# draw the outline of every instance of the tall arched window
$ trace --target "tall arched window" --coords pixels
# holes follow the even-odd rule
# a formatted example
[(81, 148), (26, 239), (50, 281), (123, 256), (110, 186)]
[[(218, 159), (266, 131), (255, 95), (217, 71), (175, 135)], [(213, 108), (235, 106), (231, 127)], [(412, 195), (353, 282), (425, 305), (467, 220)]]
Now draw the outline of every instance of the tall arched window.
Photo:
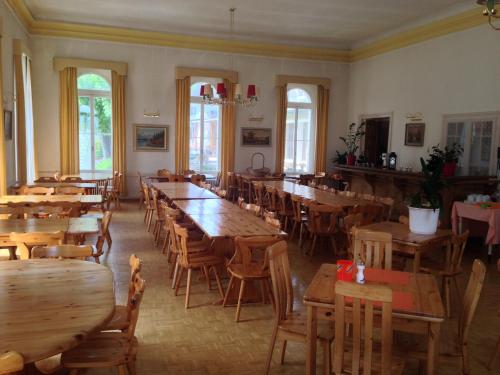
[(213, 90), (215, 94), (215, 83), (222, 80), (203, 78), (193, 78), (190, 93), (190, 136), (189, 159), (189, 169), (204, 173), (215, 173), (220, 170), (220, 159), (221, 111), (220, 105), (216, 104), (208, 104), (204, 103), (200, 94), (200, 89), (202, 85), (209, 83), (213, 85)]
[(111, 117), (112, 113), (111, 98), (111, 87), (107, 79), (101, 75), (96, 73), (84, 73), (79, 76), (77, 81), (79, 101), (79, 149), (80, 171), (88, 172), (101, 171), (112, 171), (112, 126)]
[(311, 85), (297, 85), (289, 84), (287, 94), (287, 106), (286, 129), (285, 146), (284, 173), (311, 173), (314, 171), (315, 159), (315, 146), (316, 112), (316, 102), (315, 87)]

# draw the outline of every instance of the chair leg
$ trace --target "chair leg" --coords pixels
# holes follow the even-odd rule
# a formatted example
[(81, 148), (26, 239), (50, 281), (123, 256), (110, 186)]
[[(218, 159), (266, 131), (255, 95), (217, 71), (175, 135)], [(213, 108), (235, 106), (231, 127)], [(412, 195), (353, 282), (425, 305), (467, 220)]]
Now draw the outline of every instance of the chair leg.
[(328, 340), (323, 340), (322, 344), (323, 346), (323, 366), (324, 374), (326, 375), (330, 375), (331, 373), (331, 355), (330, 344)]
[(109, 230), (105, 233), (105, 234), (107, 245), (108, 243), (108, 251), (111, 250), (112, 243), (112, 239), (110, 235)]
[(444, 285), (444, 289), (446, 309), (446, 315), (449, 319), (451, 315), (450, 290), (450, 286), (451, 282), (450, 278), (446, 277), (444, 277), (443, 281)]
[(225, 295), (220, 278), (219, 273), (219, 272), (216, 266), (211, 267), (213, 268), (215, 276), (218, 289), (219, 293), (222, 299), (223, 298), (225, 297)]
[(332, 235), (330, 238), (332, 246), (333, 247), (335, 256), (337, 257), (338, 253), (338, 250), (337, 245), (335, 239), (336, 238)]
[(299, 237), (299, 248), (303, 247), (302, 246), (303, 236), (303, 229), (304, 225), (302, 221), (300, 224)]
[(287, 340), (283, 340), (281, 348), (281, 351), (280, 364), (284, 364), (285, 354), (286, 354)]
[(119, 366), (118, 367), (118, 374), (121, 375), (128, 375), (128, 371), (126, 367), (127, 366), (121, 365)]
[(184, 307), (185, 309), (189, 309), (189, 297), (191, 293), (191, 278), (193, 271), (193, 269), (192, 268), (188, 268), (187, 284), (186, 289), (186, 300), (184, 303)]
[(468, 349), (467, 345), (462, 345), (462, 349), (461, 347), (462, 353), (462, 371), (464, 375), (466, 375), (470, 374), (470, 366)]
[(237, 305), (235, 320), (237, 322), (239, 322), (240, 315), (241, 309), (241, 301), (243, 297), (244, 292), (245, 282), (244, 280), (241, 280), (240, 288), (239, 293)]
[(491, 370), (494, 364), (496, 359), (500, 353), (500, 336), (497, 342), (495, 351), (487, 366), (489, 370)]
[(225, 307), (226, 306), (228, 297), (232, 286), (234, 282), (234, 276), (231, 275), (227, 289), (223, 300), (223, 305), (221, 306)]
[(211, 289), (211, 282), (208, 268), (206, 267), (208, 266), (203, 266), (203, 273), (205, 276), (207, 284), (208, 291), (212, 290)]
[(136, 360), (134, 359), (127, 364), (127, 369), (130, 375), (136, 375)]
[(290, 239), (293, 239), (295, 235), (296, 230), (298, 223), (297, 221), (294, 221), (291, 233), (290, 235)]
[(177, 296), (180, 285), (181, 280), (184, 272), (184, 267), (181, 267), (180, 273), (178, 275), (176, 280), (174, 277), (175, 283), (175, 296)]
[(272, 335), (270, 345), (266, 362), (266, 367), (265, 371), (266, 375), (270, 374), (269, 373), (273, 353), (277, 336), (278, 332), (278, 327), (279, 326), (275, 325)]

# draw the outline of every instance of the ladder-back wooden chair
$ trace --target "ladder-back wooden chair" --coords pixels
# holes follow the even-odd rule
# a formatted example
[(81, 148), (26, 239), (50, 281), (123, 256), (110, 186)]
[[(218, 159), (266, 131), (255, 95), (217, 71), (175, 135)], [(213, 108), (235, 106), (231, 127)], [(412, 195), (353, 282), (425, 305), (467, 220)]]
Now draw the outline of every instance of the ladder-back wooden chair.
[(104, 254), (104, 242), (107, 241), (108, 247), (108, 253), (111, 248), (112, 240), (110, 235), (109, 226), (111, 221), (112, 215), (112, 211), (105, 211), (103, 218), (101, 222), (100, 232), (97, 239), (95, 247), (93, 256), (96, 262), (96, 263), (100, 263), (100, 256)]
[(393, 207), (395, 202), (393, 198), (389, 197), (380, 197), (376, 196), (375, 198), (375, 202), (382, 204), (384, 208), (383, 213), (383, 220), (388, 221), (390, 221), (392, 217), (392, 213)]
[[(266, 362), (266, 374), (269, 373), (270, 368), (275, 345), (277, 340), (282, 341), (281, 350), (281, 364), (284, 363), (287, 342), (292, 341), (306, 344), (306, 328), (307, 316), (306, 312), (299, 308), (295, 309), (292, 280), (286, 241), (281, 241), (267, 248), (267, 255), (269, 262), (269, 267), (272, 283), (275, 308), (275, 320), (270, 345)], [(330, 351), (333, 340), (333, 331), (329, 322), (318, 321), (318, 338), (323, 349), (324, 374), (331, 374), (331, 358)]]
[[(375, 374), (387, 375), (392, 374), (403, 374), (404, 361), (393, 355), (392, 305), (392, 288), (381, 285), (361, 285), (356, 283), (337, 280), (335, 284), (335, 333), (333, 365), (333, 372), (338, 375), (348, 373), (355, 375), (364, 374), (364, 375)], [(374, 334), (375, 329), (380, 329), (380, 337), (381, 347), (379, 352), (374, 344), (378, 335)], [(346, 335), (346, 323), (352, 324), (352, 339)], [(381, 315), (375, 313), (375, 310), (381, 311)]]
[(35, 183), (54, 182), (58, 182), (58, 180), (53, 176), (41, 176), (34, 180)]
[(236, 174), (233, 172), (227, 172), (226, 179), (226, 189), (228, 192), (228, 199), (233, 202), (236, 201), (237, 197), (239, 196), (238, 181)]
[(112, 200), (116, 208), (120, 209), (120, 197), (122, 189), (123, 180), (123, 176), (122, 173), (115, 172), (113, 179), (112, 185), (109, 191), (107, 199), (107, 205), (108, 211)]
[(242, 176), (238, 174), (237, 176), (236, 174), (237, 186), (237, 190), (236, 190), (239, 197), (243, 197), (246, 201), (250, 203), (251, 202), (251, 198), (248, 185), (245, 181)]
[(22, 371), (24, 367), (24, 362), (23, 358), (18, 352), (9, 351), (4, 353), (0, 354), (0, 375), (15, 375)]
[(311, 237), (311, 246), (309, 251), (309, 255), (312, 259), (316, 247), (318, 238), (325, 238), (329, 239), (336, 255), (338, 251), (335, 237), (339, 232), (339, 227), (338, 225), (339, 219), (344, 213), (341, 207), (336, 207), (325, 205), (320, 205), (312, 202), (308, 204), (308, 220), (306, 224), (306, 227)]
[(227, 265), (227, 270), (230, 275), (229, 283), (223, 303), (223, 307), (227, 304), (227, 299), (236, 280), (240, 280), (240, 285), (236, 312), (235, 321), (239, 322), (241, 307), (241, 303), (244, 296), (246, 284), (250, 282), (259, 282), (261, 286), (262, 302), (266, 304), (267, 298), (270, 294), (270, 290), (269, 286), (270, 277), (266, 255), (266, 249), (270, 246), (280, 241), (280, 238), (271, 236), (257, 236), (245, 238), (241, 237), (236, 237), (234, 241), (235, 245), (235, 253)]
[(65, 237), (65, 233), (61, 231), (58, 232), (41, 232), (19, 233), (14, 232), (10, 233), (9, 240), (12, 242), (16, 243), (17, 249), (19, 253), (20, 259), (26, 260), (31, 258), (31, 249), (35, 246), (40, 246), (63, 245)]
[(273, 187), (267, 186), (266, 187), (266, 199), (268, 203), (267, 211), (277, 212), (279, 209), (278, 198), (277, 189)]
[(353, 228), (361, 226), (363, 222), (363, 217), (361, 213), (353, 214), (348, 215), (343, 218), (343, 227), (346, 237), (347, 248), (347, 252), (349, 259), (354, 259), (354, 248), (353, 233)]
[(367, 268), (374, 268), (390, 270), (392, 269), (392, 235), (389, 233), (372, 231), (363, 229), (356, 228), (353, 230), (354, 250), (354, 261), (362, 260)]
[(190, 182), (198, 186), (201, 186), (201, 182), (202, 184), (205, 180), (205, 175), (199, 174), (192, 174), (190, 180)]
[(264, 208), (267, 208), (267, 204), (264, 185), (261, 181), (256, 181), (252, 183), (253, 187), (253, 203), (260, 206)]
[(278, 215), (280, 219), (283, 224), (283, 228), (286, 232), (288, 229), (288, 225), (292, 220), (294, 215), (293, 210), (289, 196), (287, 192), (282, 191), (278, 191)]
[(35, 259), (40, 258), (70, 259), (75, 259), (86, 260), (94, 256), (94, 249), (92, 245), (74, 245), (69, 244), (69, 245), (40, 246), (32, 247), (31, 254), (31, 258)]
[(146, 211), (145, 210), (144, 222), (146, 223), (147, 227), (147, 231), (149, 232), (151, 228), (151, 225), (154, 214), (154, 208), (150, 193), (150, 189), (148, 185), (144, 182), (142, 186), (144, 193), (144, 200)]
[(290, 239), (293, 239), (298, 226), (299, 229), (299, 246), (302, 246), (303, 232), (304, 228), (307, 224), (308, 218), (307, 214), (302, 208), (302, 204), (303, 200), (301, 196), (291, 194), (290, 199), (293, 212), (292, 223), (293, 221), (292, 233), (291, 231)]

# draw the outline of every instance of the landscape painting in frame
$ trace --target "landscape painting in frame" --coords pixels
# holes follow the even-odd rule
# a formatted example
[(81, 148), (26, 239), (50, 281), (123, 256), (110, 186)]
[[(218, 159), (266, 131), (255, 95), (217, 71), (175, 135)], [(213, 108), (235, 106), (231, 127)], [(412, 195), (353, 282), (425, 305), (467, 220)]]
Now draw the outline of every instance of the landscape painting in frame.
[(135, 136), (134, 151), (168, 151), (169, 138), (168, 125), (155, 125), (135, 124)]
[(271, 143), (272, 129), (270, 128), (242, 128), (241, 131), (242, 132), (241, 137), (241, 146), (253, 146), (270, 147)]
[(425, 123), (406, 123), (405, 141), (405, 145), (410, 146), (416, 146), (421, 147), (424, 145), (425, 127)]

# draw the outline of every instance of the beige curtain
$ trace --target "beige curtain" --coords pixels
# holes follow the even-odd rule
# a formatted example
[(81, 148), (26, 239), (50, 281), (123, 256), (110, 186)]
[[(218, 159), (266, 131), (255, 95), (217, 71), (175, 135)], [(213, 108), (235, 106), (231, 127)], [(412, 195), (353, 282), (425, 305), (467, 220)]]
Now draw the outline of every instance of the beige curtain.
[(18, 176), (18, 182), (25, 185), (27, 178), (26, 147), (25, 101), (25, 99), (22, 64), (22, 54), (14, 54), (15, 93), (16, 98), (15, 103), (16, 107), (17, 141), (17, 154)]
[(320, 85), (318, 86), (317, 105), (317, 121), (316, 144), (316, 154), (315, 169), (316, 173), (326, 171), (326, 154), (328, 130), (328, 121), (329, 113), (328, 115), (329, 103), (329, 89)]
[(79, 135), (78, 116), (79, 112), (78, 103), (77, 76), (77, 69), (73, 67), (65, 67), (60, 73), (60, 160), (61, 174), (75, 174), (79, 173)]
[(121, 189), (122, 189), (121, 193), (126, 194), (125, 178), (126, 174), (126, 128), (125, 105), (125, 76), (121, 75), (114, 71), (112, 71), (112, 123), (113, 145), (113, 154), (112, 158), (113, 166), (113, 171), (117, 171), (124, 176)]
[[(221, 153), (221, 172), (222, 186), (226, 188), (227, 172), (234, 172), (235, 142), (235, 105), (225, 105), (222, 109), (222, 122)], [(224, 82), (228, 95), (228, 100), (231, 101), (234, 99), (234, 85), (229, 80), (225, 79)]]
[(0, 115), (0, 177), (0, 195), (4, 195), (7, 194), (7, 168), (6, 159), (5, 140), (4, 127), (3, 104), (3, 82), (2, 51), (2, 39), (0, 35)]
[[(33, 119), (32, 118), (33, 124), (33, 144), (34, 166), (34, 173), (35, 171), (34, 179), (38, 179), (38, 149), (37, 142), (38, 140), (37, 135), (38, 135), (35, 118), (34, 119), (34, 114), (33, 107), (34, 109), (33, 100), (33, 93), (32, 95), (32, 110), (31, 108)], [(30, 62), (29, 67), (30, 77), (30, 83), (32, 86), (33, 77), (33, 73), (32, 65)]]
[(175, 165), (176, 173), (183, 173), (184, 171), (189, 169), (189, 134), (190, 126), (189, 122), (190, 110), (190, 77), (184, 77), (186, 78), (176, 80), (176, 133), (175, 156)]
[(277, 86), (277, 118), (276, 141), (276, 156), (275, 167), (276, 173), (283, 173), (284, 164), (285, 148), (286, 124), (287, 102), (287, 85)]

